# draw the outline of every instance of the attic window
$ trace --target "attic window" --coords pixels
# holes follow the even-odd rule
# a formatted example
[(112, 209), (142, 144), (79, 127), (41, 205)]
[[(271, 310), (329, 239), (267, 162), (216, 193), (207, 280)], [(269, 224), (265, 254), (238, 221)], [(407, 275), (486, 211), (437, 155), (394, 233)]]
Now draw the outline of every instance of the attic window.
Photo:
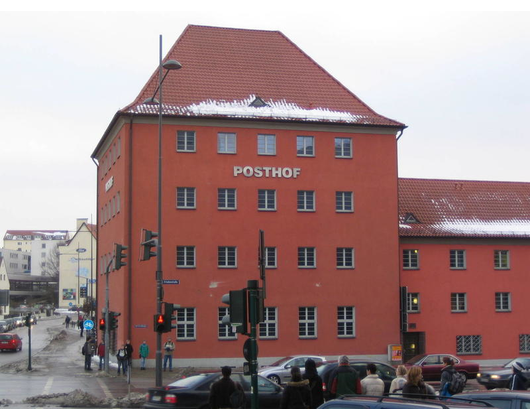
[(407, 213), (405, 216), (404, 221), (404, 223), (409, 224), (416, 224), (421, 222), (411, 213)]
[(249, 106), (256, 107), (256, 108), (261, 107), (263, 107), (270, 106), (258, 96), (256, 96), (254, 100), (251, 102)]

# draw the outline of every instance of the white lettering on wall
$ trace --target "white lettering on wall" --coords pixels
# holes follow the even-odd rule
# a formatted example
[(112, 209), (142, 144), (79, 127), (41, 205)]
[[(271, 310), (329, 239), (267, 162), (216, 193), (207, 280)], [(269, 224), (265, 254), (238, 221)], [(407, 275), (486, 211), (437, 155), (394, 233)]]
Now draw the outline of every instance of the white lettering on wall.
[(106, 182), (105, 186), (105, 190), (106, 192), (110, 190), (114, 184), (114, 178), (113, 176)]
[(255, 177), (259, 178), (263, 177), (268, 178), (297, 178), (301, 173), (301, 168), (290, 168), (268, 167), (253, 167), (247, 166), (243, 167), (239, 166), (234, 166), (233, 171), (234, 177), (241, 175), (248, 177)]

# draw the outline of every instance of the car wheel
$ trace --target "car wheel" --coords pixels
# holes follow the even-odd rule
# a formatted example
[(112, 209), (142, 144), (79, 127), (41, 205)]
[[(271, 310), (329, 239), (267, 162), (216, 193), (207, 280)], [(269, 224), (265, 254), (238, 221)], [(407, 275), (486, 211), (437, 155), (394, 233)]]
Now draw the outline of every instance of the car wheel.
[(269, 375), (267, 378), (273, 382), (279, 385), (280, 385), (281, 382), (279, 376), (275, 375)]

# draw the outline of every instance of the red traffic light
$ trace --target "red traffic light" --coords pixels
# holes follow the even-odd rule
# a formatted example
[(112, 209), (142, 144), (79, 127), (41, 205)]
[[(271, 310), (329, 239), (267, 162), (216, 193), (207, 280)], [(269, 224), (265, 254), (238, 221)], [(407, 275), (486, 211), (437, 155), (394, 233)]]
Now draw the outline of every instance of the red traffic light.
[(158, 325), (163, 324), (164, 324), (164, 316), (161, 314), (160, 313), (157, 317), (157, 321), (156, 321)]
[(105, 319), (103, 318), (102, 317), (99, 321), (99, 329), (101, 330), (105, 330), (106, 325), (105, 323)]

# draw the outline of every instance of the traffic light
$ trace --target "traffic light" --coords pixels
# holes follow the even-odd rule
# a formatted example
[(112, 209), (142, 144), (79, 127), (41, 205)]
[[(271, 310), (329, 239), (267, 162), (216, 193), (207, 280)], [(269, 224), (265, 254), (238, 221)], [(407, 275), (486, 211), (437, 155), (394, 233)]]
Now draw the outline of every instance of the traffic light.
[(160, 333), (169, 332), (166, 330), (167, 326), (166, 318), (164, 314), (156, 314), (154, 317), (154, 328), (155, 332)]
[(25, 318), (25, 326), (31, 326), (31, 314), (27, 314)]
[[(164, 302), (164, 314), (166, 325), (167, 332), (171, 332), (171, 329), (176, 328), (176, 315), (175, 313), (178, 308), (180, 308), (180, 306), (181, 305)], [(175, 324), (172, 322), (175, 321)]]
[(115, 270), (119, 270), (121, 267), (127, 265), (127, 262), (122, 260), (129, 258), (125, 252), (128, 248), (129, 247), (119, 244), (114, 244), (114, 266)]
[(247, 334), (248, 330), (247, 303), (247, 288), (244, 289), (231, 291), (227, 294), (223, 295), (222, 299), (222, 303), (229, 305), (229, 315), (225, 316), (222, 321), (224, 325), (230, 325), (236, 328), (236, 332), (244, 334)]
[(109, 312), (109, 332), (118, 328), (118, 318), (121, 314), (121, 313), (110, 311)]
[(87, 290), (86, 286), (81, 286), (80, 289), (80, 297), (86, 297), (87, 295)]
[(99, 328), (101, 331), (105, 331), (106, 328), (105, 319), (104, 317), (99, 320)]
[(153, 232), (142, 228), (142, 236), (141, 245), (142, 247), (140, 257), (140, 261), (146, 261), (153, 257), (157, 256), (156, 249), (158, 242), (157, 238), (159, 233)]

